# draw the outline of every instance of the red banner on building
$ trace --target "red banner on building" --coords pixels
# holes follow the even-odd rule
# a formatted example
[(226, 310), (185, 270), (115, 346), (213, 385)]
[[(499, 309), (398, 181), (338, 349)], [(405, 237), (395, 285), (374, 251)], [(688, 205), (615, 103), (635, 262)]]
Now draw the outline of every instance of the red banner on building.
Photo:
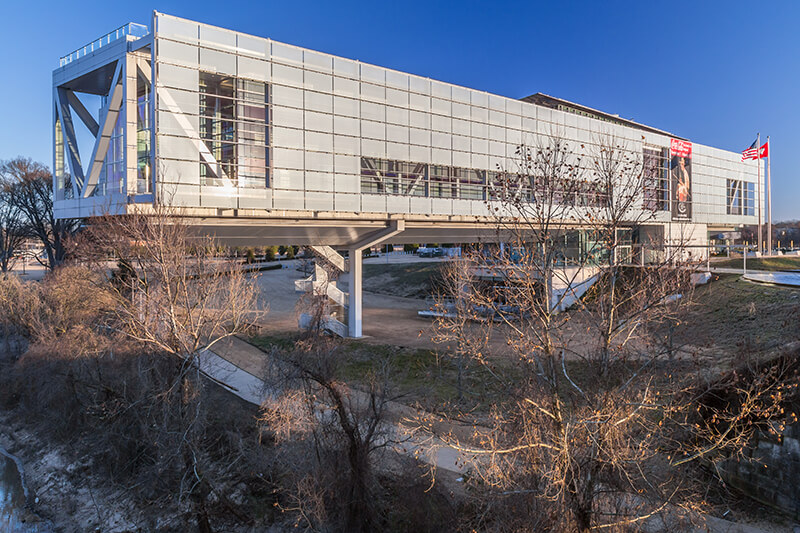
[(684, 157), (691, 158), (692, 146), (691, 141), (675, 139), (671, 139), (671, 156)]
[(692, 142), (676, 139), (671, 139), (670, 148), (671, 156), (670, 160), (671, 186), (671, 201), (672, 221), (690, 221), (692, 217), (692, 187), (691, 182)]

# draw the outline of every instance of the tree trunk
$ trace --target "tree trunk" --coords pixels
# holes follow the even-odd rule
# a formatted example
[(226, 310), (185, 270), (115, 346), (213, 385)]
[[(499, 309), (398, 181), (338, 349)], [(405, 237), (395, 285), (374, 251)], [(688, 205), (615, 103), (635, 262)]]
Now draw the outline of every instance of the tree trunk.
[(195, 436), (190, 426), (195, 423), (192, 419), (192, 412), (191, 399), (194, 393), (194, 384), (189, 375), (189, 371), (183, 368), (181, 363), (177, 363), (179, 375), (181, 382), (181, 396), (180, 400), (181, 430), (187, 441), (180, 444), (183, 449), (184, 467), (191, 475), (199, 477), (197, 481), (192, 483), (192, 487), (189, 497), (192, 513), (196, 520), (199, 533), (213, 533), (209, 520), (208, 513), (205, 503), (205, 499), (207, 495), (207, 488), (197, 463), (196, 456), (193, 452)]
[(349, 459), (351, 470), (350, 500), (348, 504), (347, 531), (367, 533), (372, 530), (371, 526), (372, 522), (369, 507), (367, 500), (368, 495), (367, 484), (369, 466), (364, 444), (355, 438), (351, 438), (349, 454)]

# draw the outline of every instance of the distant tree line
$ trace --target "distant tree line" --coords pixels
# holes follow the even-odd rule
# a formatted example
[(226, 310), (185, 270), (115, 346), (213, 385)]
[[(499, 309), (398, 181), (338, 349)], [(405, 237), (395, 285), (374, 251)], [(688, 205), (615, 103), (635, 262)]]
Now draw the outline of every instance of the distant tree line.
[(53, 208), (53, 192), (52, 176), (47, 167), (29, 158), (18, 157), (0, 163), (0, 272), (5, 273), (12, 267), (26, 240), (34, 240), (40, 243), (44, 253), (35, 255), (36, 260), (51, 270), (66, 259), (68, 238), (79, 228), (79, 219), (56, 219)]

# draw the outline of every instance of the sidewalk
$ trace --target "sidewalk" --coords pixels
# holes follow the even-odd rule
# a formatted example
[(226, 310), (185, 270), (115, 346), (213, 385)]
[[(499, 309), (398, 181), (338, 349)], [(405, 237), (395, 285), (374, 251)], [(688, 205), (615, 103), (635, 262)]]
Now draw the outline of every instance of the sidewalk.
[[(269, 356), (258, 348), (236, 337), (231, 337), (217, 344), (213, 348), (202, 353), (199, 358), (201, 370), (231, 392), (251, 404), (260, 405), (270, 392), (258, 376), (263, 373), (265, 361)], [(435, 437), (412, 435), (413, 428), (408, 424), (421, 416), (431, 418), (430, 413), (423, 413), (397, 402), (389, 402), (387, 421), (394, 426), (389, 431), (398, 442), (397, 447), (400, 451), (435, 467), (457, 474), (462, 474), (467, 470), (463, 454)], [(366, 393), (350, 388), (350, 394), (354, 397), (362, 396), (366, 402), (367, 397)], [(464, 431), (468, 428), (458, 428)]]
[(748, 269), (745, 273), (742, 269), (736, 268), (716, 268), (712, 267), (710, 272), (718, 273), (743, 275), (744, 278), (750, 281), (795, 287), (800, 287), (800, 272), (773, 271), (757, 270), (752, 270)]

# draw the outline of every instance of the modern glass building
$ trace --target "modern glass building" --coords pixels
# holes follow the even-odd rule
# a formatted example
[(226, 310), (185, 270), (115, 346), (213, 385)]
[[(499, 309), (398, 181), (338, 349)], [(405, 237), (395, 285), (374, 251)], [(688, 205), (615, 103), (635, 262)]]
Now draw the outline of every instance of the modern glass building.
[[(609, 135), (641, 159), (648, 174), (641, 207), (654, 213), (649, 224), (667, 240), (678, 231), (698, 244), (706, 243), (707, 234), (758, 222), (757, 163), (740, 161), (740, 154), (704, 146), (649, 126), (541, 94), (517, 100), (154, 12), (149, 26), (130, 23), (63, 57), (53, 75), (55, 210), (58, 217), (84, 217), (101, 213), (146, 212), (155, 205), (179, 206), (204, 229), (234, 244), (305, 244), (356, 247), (391, 237), (392, 242), (473, 242), (492, 233), (488, 228), (494, 201), (504, 194), (501, 173), (512, 165), (520, 145), (535, 145), (554, 133), (575, 145), (588, 146)], [(597, 205), (606, 193), (588, 185), (561, 199), (577, 207)], [(79, 151), (79, 130), (93, 139), (91, 154)], [(89, 100), (98, 102), (99, 111), (88, 107)]]

